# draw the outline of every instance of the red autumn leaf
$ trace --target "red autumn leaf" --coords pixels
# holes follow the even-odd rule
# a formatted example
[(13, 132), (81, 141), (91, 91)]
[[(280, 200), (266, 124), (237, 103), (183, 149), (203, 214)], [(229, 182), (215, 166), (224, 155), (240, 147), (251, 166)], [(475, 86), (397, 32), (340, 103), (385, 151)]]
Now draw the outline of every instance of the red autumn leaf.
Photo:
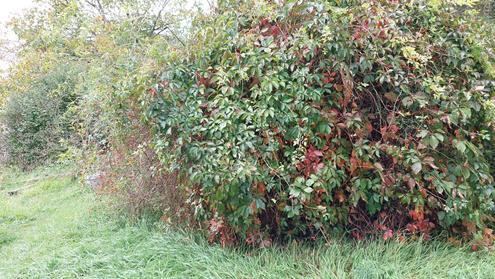
[(380, 128), (380, 132), (382, 136), (383, 140), (387, 141), (388, 140), (395, 139), (397, 138), (397, 134), (399, 130), (399, 128), (397, 125), (393, 124), (392, 125), (384, 126)]
[(406, 225), (406, 230), (413, 234), (417, 232), (418, 230), (417, 226), (413, 223), (410, 223)]
[(304, 160), (300, 163), (298, 165), (298, 169), (303, 171), (307, 178), (310, 174), (315, 173), (322, 169), (324, 167), (324, 163), (322, 161), (323, 153), (322, 151), (317, 149), (312, 146), (311, 146), (307, 149), (306, 154)]
[(334, 199), (340, 202), (341, 203), (345, 202), (346, 198), (345, 193), (344, 195), (343, 191), (340, 190), (336, 192), (334, 196)]
[(374, 130), (372, 124), (369, 122), (366, 123), (366, 128), (369, 135)]
[(371, 170), (375, 169), (375, 166), (370, 162), (362, 162), (361, 164), (361, 168), (365, 170)]
[(260, 182), (258, 182), (257, 185), (257, 191), (261, 194), (265, 194), (266, 192), (266, 188), (264, 183)]
[(255, 213), (257, 209), (256, 203), (257, 202), (253, 201), (252, 202), (250, 205), (250, 207), (253, 213)]
[(203, 85), (206, 87), (209, 87), (210, 85), (210, 79), (205, 77), (198, 72), (200, 71), (196, 71), (195, 73), (197, 80), (197, 84), (198, 86)]
[(382, 176), (382, 182), (384, 186), (389, 187), (395, 184), (396, 182), (395, 178), (394, 177), (391, 173), (388, 173)]
[(323, 194), (327, 193), (327, 190), (322, 188), (318, 189), (316, 191), (319, 196), (321, 196)]
[(251, 88), (260, 83), (260, 81), (258, 77), (255, 76), (250, 79), (251, 83), (250, 81), (250, 85), (249, 87)]
[(466, 229), (469, 234), (474, 234), (476, 231), (476, 224), (473, 222), (467, 220), (463, 220), (462, 223), (463, 225)]
[(472, 245), (471, 246), (471, 250), (475, 252), (478, 251), (479, 247), (478, 249), (478, 245), (474, 244)]
[(150, 88), (148, 91), (154, 98), (157, 94), (157, 90), (155, 88)]
[(379, 33), (378, 37), (381, 39), (386, 39), (387, 37), (385, 30), (381, 30)]
[(420, 210), (412, 210), (408, 212), (410, 213), (409, 214), (412, 219), (416, 221), (423, 221), (424, 219), (424, 212)]
[(281, 30), (279, 26), (275, 25), (276, 26), (272, 26), (270, 32), (271, 30), (271, 35), (275, 37), (276, 37), (281, 34)]
[(160, 82), (159, 85), (164, 88), (168, 87), (169, 85), (169, 81), (165, 80), (164, 80)]
[(356, 231), (353, 231), (351, 234), (353, 238), (354, 238), (358, 240), (363, 240), (364, 238), (362, 234)]
[(352, 39), (355, 41), (361, 38), (361, 32), (359, 31), (357, 31), (353, 34)]
[(421, 187), (419, 190), (419, 191), (424, 199), (425, 198), (427, 197), (427, 192), (425, 188)]
[(326, 84), (330, 83), (334, 81), (336, 76), (336, 72), (328, 72), (324, 73), (324, 75), (323, 82)]
[(341, 159), (337, 161), (337, 165), (339, 168), (343, 168), (345, 166), (346, 162), (345, 160)]
[(376, 227), (380, 230), (386, 231), (388, 229), (386, 225), (382, 224), (377, 224)]
[(392, 230), (390, 229), (388, 229), (388, 231), (387, 229), (383, 235), (383, 239), (386, 240), (387, 240), (393, 237), (394, 234)]

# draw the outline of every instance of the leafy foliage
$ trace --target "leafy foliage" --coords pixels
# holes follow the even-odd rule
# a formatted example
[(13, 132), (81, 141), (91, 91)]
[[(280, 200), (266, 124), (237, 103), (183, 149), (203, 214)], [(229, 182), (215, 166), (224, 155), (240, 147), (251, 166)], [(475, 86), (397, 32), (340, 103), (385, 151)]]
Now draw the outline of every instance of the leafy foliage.
[(25, 168), (29, 168), (45, 163), (54, 158), (65, 150), (63, 141), (71, 140), (74, 134), (73, 123), (73, 114), (70, 109), (78, 102), (74, 91), (74, 87), (78, 74), (78, 69), (67, 65), (47, 75), (33, 84), (29, 91), (13, 95), (8, 99), (3, 117), (6, 130), (6, 148), (9, 154), (10, 162)]
[(198, 218), (209, 223), (211, 240), (218, 239), (225, 243), (241, 239), (249, 243), (263, 246), (275, 238), (286, 239), (296, 237), (315, 238), (333, 231), (347, 231), (358, 239), (370, 234), (383, 234), (385, 240), (393, 235), (423, 234), (426, 238), (436, 229), (472, 236), (490, 238), (494, 211), (494, 132), (493, 73), (489, 70), (485, 46), (475, 38), (477, 30), (469, 9), (459, 18), (450, 5), (425, 1), (336, 1), (316, 2), (294, 1), (281, 5), (265, 2), (248, 2), (240, 5), (223, 0), (215, 16), (198, 19), (192, 44), (197, 46), (193, 54), (172, 60), (160, 83), (149, 91), (149, 120), (156, 125), (157, 134), (156, 147), (164, 163), (187, 172), (191, 182), (186, 184), (191, 194), (190, 201)]
[(358, 239), (373, 234), (389, 239), (397, 235), (429, 235), (443, 230), (477, 239), (481, 243), (491, 243), (494, 221), (495, 108), (494, 99), (495, 60), (493, 26), (473, 9), (492, 5), (485, 1), (459, 0), (357, 1), (219, 1), (218, 7), (210, 13), (197, 13), (192, 22), (181, 20), (181, 10), (166, 0), (73, 0), (67, 1), (47, 0), (44, 11), (33, 10), (13, 21), (10, 25), (24, 42), (20, 49), (17, 62), (0, 82), (2, 107), (5, 111), (9, 151), (13, 163), (28, 167), (53, 158), (68, 147), (63, 142), (77, 135), (77, 140), (71, 149), (92, 173), (98, 168), (110, 193), (123, 197), (127, 208), (137, 214), (148, 212), (163, 214), (188, 214), (189, 210), (180, 210), (186, 199), (198, 219), (208, 226), (211, 241), (218, 240), (225, 244), (241, 240), (253, 245), (266, 246), (277, 239), (326, 237), (331, 232), (347, 232)]
[[(25, 15), (13, 19), (10, 26), (20, 39), (24, 42), (18, 51), (16, 63), (9, 70), (6, 77), (2, 78), (0, 91), (14, 101), (24, 98), (23, 103), (32, 98), (38, 99), (31, 103), (32, 108), (42, 112), (46, 109), (42, 105), (53, 102), (49, 93), (52, 88), (38, 88), (32, 89), (33, 85), (44, 83), (47, 76), (57, 73), (63, 75), (73, 83), (66, 93), (78, 100), (71, 109), (71, 121), (79, 143), (75, 148), (81, 148), (83, 152), (75, 150), (85, 164), (94, 164), (94, 155), (110, 151), (110, 142), (124, 141), (130, 132), (130, 118), (128, 114), (138, 107), (140, 96), (158, 62), (150, 61), (162, 59), (161, 54), (176, 37), (172, 35), (178, 20), (176, 15), (168, 12), (173, 4), (166, 0), (113, 1), (86, 0), (82, 1), (76, 0), (66, 1), (50, 0), (45, 2), (43, 9), (27, 11)], [(23, 133), (11, 134), (14, 140), (18, 135), (38, 142), (41, 149), (50, 150), (42, 145), (49, 142), (57, 145), (57, 135), (51, 138), (51, 131), (43, 126), (36, 138)], [(75, 67), (79, 71), (67, 71), (67, 63)], [(65, 149), (63, 145), (58, 144), (58, 149)], [(40, 91), (35, 97), (32, 91)], [(51, 86), (56, 86), (58, 81), (54, 81)], [(16, 109), (9, 110), (14, 114)]]

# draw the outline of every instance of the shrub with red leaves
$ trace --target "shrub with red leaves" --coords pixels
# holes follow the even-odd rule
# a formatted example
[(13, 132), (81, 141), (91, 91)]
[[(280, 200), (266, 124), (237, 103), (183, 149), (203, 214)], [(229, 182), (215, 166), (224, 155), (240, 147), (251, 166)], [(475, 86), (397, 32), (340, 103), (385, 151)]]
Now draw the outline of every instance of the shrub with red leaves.
[[(388, 240), (394, 236), (419, 235), (429, 236), (441, 230), (473, 237), (492, 225), (494, 212), (495, 122), (493, 73), (482, 46), (476, 39), (472, 16), (453, 13), (448, 5), (429, 5), (427, 1), (301, 1), (280, 5), (269, 2), (238, 4), (234, 9), (225, 0), (216, 15), (202, 21), (199, 30), (210, 30), (196, 33), (193, 41), (202, 47), (196, 54), (171, 62), (165, 75), (168, 87), (160, 89), (147, 117), (156, 125), (156, 136), (169, 147), (160, 153), (175, 168), (188, 173), (188, 184), (201, 189), (189, 198), (198, 219), (209, 223), (212, 238), (225, 242), (245, 241), (254, 245), (277, 239), (302, 238), (315, 239), (337, 229), (358, 238), (374, 235)], [(466, 228), (467, 222), (475, 228)]]

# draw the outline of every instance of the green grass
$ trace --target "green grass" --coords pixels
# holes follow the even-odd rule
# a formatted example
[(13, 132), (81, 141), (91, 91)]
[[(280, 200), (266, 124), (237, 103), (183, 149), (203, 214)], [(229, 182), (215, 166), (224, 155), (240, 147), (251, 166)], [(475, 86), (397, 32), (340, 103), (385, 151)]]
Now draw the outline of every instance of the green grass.
[(18, 182), (39, 177), (49, 177), (68, 170), (57, 168), (45, 168), (34, 173), (9, 175), (4, 171), (0, 184), (11, 185), (0, 190), (0, 278), (430, 278), (495, 278), (495, 255), (488, 252), (473, 253), (438, 242), (423, 243), (419, 241), (405, 244), (376, 242), (357, 244), (339, 240), (313, 248), (294, 244), (284, 248), (273, 248), (261, 250), (229, 249), (208, 245), (204, 239), (189, 233), (175, 231), (159, 225), (151, 225), (144, 221), (131, 224), (109, 212), (105, 204), (89, 190), (69, 177), (41, 180), (31, 189), (9, 198), (4, 191)]

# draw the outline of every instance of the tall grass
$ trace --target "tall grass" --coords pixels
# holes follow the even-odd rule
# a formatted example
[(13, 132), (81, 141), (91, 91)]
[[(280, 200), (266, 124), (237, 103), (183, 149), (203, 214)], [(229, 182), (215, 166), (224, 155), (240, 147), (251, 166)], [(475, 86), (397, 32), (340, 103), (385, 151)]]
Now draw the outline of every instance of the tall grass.
[[(163, 225), (151, 223), (145, 220), (132, 224), (108, 211), (104, 204), (88, 189), (68, 177), (41, 181), (32, 188), (13, 197), (7, 197), (4, 190), (0, 192), (0, 278), (495, 278), (495, 255), (490, 252), (473, 253), (464, 248), (454, 247), (438, 242), (423, 242), (419, 241), (407, 243), (387, 242), (354, 243), (343, 240), (337, 240), (314, 247), (294, 243), (286, 247), (276, 247), (260, 250), (240, 249), (224, 249), (214, 245), (210, 247), (202, 237), (189, 233), (170, 229)], [(12, 185), (16, 181), (22, 181), (33, 174), (25, 174), (17, 177), (7, 176), (0, 183)], [(52, 176), (61, 170), (57, 169), (47, 169), (36, 174)]]

